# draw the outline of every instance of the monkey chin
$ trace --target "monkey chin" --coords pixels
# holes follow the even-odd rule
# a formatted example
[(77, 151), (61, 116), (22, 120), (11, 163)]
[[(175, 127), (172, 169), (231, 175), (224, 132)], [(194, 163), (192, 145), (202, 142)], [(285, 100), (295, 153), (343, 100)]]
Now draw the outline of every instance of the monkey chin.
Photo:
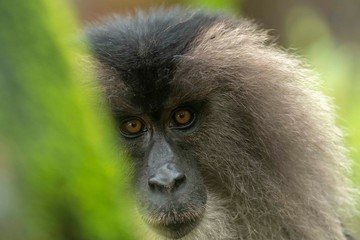
[(176, 222), (176, 221), (164, 224), (154, 225), (150, 225), (152, 229), (159, 234), (167, 238), (174, 239), (179, 239), (185, 236), (191, 232), (192, 230), (196, 228), (199, 223), (200, 223), (201, 219), (197, 220), (193, 220), (185, 222)]
[(158, 234), (163, 236), (169, 239), (179, 239), (184, 237), (197, 227), (203, 218), (205, 210), (204, 207), (196, 210), (183, 212), (177, 212), (175, 215), (174, 212), (175, 210), (169, 212), (169, 208), (166, 214), (163, 211), (161, 215), (156, 214), (151, 216), (147, 215), (146, 218), (143, 214), (143, 219), (147, 224), (152, 229)]

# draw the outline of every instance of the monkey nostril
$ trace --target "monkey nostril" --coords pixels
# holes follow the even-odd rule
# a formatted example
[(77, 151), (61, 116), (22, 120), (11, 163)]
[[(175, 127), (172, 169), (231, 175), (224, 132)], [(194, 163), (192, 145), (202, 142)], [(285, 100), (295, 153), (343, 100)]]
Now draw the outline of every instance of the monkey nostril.
[(152, 180), (151, 178), (148, 183), (149, 186), (152, 191), (155, 191), (156, 189), (156, 185)]
[(150, 188), (152, 191), (167, 192), (167, 191), (169, 192), (175, 190), (181, 186), (185, 181), (185, 175), (182, 176), (177, 178), (170, 181), (165, 182), (163, 181), (159, 181), (159, 179), (156, 179), (156, 177), (151, 178), (148, 183)]
[(178, 171), (169, 171), (168, 172), (169, 168), (165, 168), (168, 170), (164, 171), (160, 169), (155, 175), (151, 176), (149, 180), (148, 181), (149, 188), (153, 191), (166, 192), (170, 192), (175, 190), (185, 183), (186, 179), (186, 176), (182, 173)]
[(185, 183), (186, 177), (184, 174), (179, 175), (176, 179), (175, 177), (174, 189), (178, 188), (179, 187), (184, 183)]

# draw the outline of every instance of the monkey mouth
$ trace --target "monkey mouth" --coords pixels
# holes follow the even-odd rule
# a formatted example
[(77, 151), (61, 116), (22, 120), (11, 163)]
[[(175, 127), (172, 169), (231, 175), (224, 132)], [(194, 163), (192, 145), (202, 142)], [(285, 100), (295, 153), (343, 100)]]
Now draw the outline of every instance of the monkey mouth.
[(146, 223), (159, 234), (172, 239), (178, 239), (183, 237), (190, 233), (194, 229), (195, 229), (200, 222), (203, 217), (205, 210), (204, 208), (195, 210), (189, 211), (178, 212), (174, 209), (170, 211), (158, 213), (159, 214), (153, 214), (149, 216), (143, 218)]
[(165, 223), (164, 224), (150, 225), (156, 232), (168, 238), (174, 239), (178, 239), (183, 237), (189, 233), (199, 224), (200, 220), (189, 220), (191, 221), (177, 222), (177, 221)]

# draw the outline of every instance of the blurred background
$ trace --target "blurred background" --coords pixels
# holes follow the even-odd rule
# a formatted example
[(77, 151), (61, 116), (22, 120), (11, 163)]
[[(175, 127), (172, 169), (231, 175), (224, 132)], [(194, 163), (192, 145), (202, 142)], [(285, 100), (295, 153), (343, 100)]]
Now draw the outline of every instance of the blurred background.
[[(318, 72), (320, 77), (324, 82), (323, 91), (334, 98), (339, 116), (338, 123), (348, 134), (346, 140), (351, 150), (350, 154), (354, 162), (352, 178), (356, 186), (360, 186), (360, 0), (275, 0), (269, 1), (257, 0), (134, 0), (72, 0), (83, 25), (97, 20), (103, 16), (116, 13), (128, 14), (137, 9), (147, 9), (158, 6), (169, 7), (175, 5), (205, 8), (212, 10), (218, 10), (234, 15), (254, 19), (262, 28), (271, 29), (270, 33), (278, 40), (279, 45), (302, 57), (310, 66)], [(360, 220), (360, 216), (355, 224), (355, 229), (360, 229)], [(360, 237), (360, 230), (357, 234)], [(358, 204), (360, 210), (360, 203)]]
[[(118, 159), (125, 157), (113, 149), (115, 138), (110, 122), (102, 111), (95, 111), (93, 105), (84, 96), (88, 94), (98, 95), (96, 91), (85, 90), (79, 80), (93, 75), (78, 67), (79, 59), (86, 54), (85, 47), (73, 39), (78, 39), (78, 29), (68, 4), (69, 1), (83, 26), (113, 13), (130, 14), (136, 9), (147, 9), (159, 6), (168, 7), (175, 5), (219, 11), (232, 15), (253, 19), (262, 27), (268, 29), (281, 47), (302, 57), (307, 64), (318, 72), (323, 83), (323, 91), (333, 97), (337, 106), (338, 124), (347, 134), (346, 139), (354, 165), (351, 177), (356, 188), (360, 189), (360, 0), (208, 0), (15, 0), (0, 0), (0, 240), (62, 240), (95, 239), (118, 240), (147, 239), (143, 237), (134, 237), (143, 232), (133, 221), (133, 199), (127, 188), (127, 170), (124, 160), (120, 165)], [(359, 211), (351, 228), (354, 238), (360, 240), (360, 193), (356, 204)]]

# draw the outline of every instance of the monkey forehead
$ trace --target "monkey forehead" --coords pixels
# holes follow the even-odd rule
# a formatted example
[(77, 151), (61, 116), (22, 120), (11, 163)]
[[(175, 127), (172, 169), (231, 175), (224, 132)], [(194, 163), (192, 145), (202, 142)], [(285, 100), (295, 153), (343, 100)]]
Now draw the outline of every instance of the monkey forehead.
[[(98, 25), (94, 25), (89, 27), (86, 33), (90, 43), (90, 46), (100, 64), (115, 74), (115, 78), (124, 84), (122, 96), (127, 99), (131, 99), (134, 104), (141, 106), (146, 110), (151, 110), (162, 107), (172, 91), (171, 87), (180, 57), (188, 51), (191, 44), (203, 31), (211, 26), (219, 17), (215, 15), (202, 12), (190, 12), (177, 8), (170, 10), (154, 10), (146, 15), (140, 12), (131, 17), (113, 17)], [(111, 81), (111, 85), (117, 82)]]

